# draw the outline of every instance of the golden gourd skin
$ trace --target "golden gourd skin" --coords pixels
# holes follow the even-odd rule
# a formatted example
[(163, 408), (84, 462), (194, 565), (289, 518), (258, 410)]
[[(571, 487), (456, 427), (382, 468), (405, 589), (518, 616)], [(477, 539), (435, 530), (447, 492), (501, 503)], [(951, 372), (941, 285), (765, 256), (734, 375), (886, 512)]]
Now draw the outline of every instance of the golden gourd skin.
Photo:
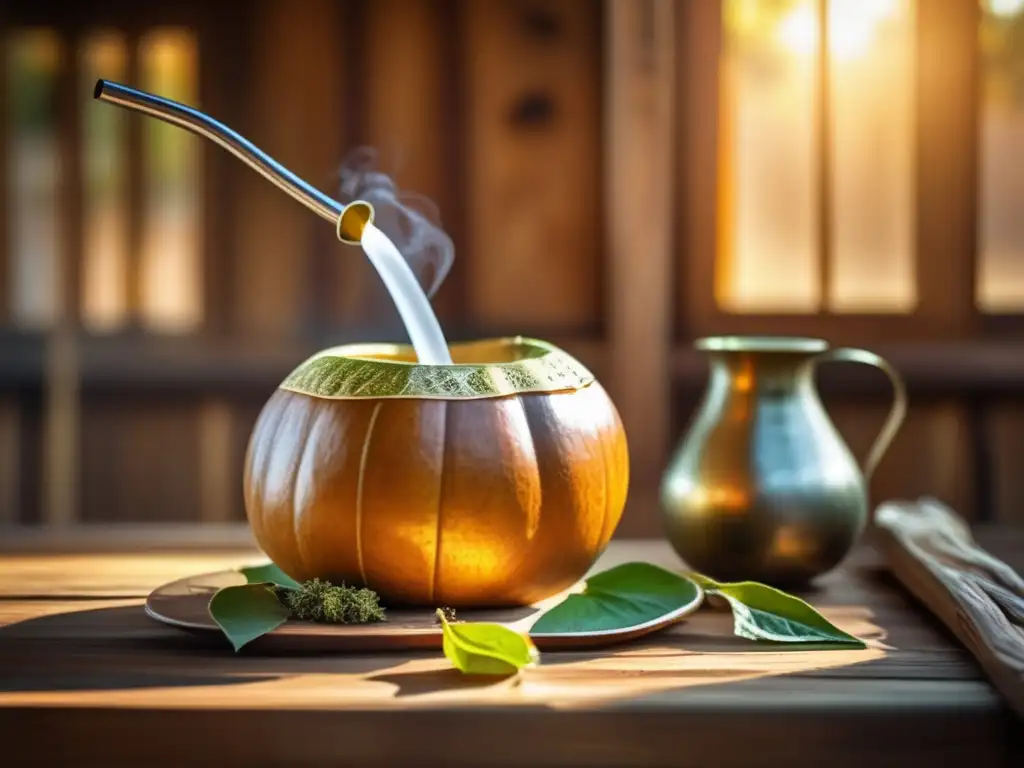
[(379, 592), (385, 605), (502, 606), (528, 604), (557, 593), (579, 580), (607, 545), (622, 515), (628, 483), (627, 443), (620, 419), (606, 391), (595, 381), (579, 389), (475, 399), (368, 398), (331, 399), (280, 389), (268, 401), (255, 425), (245, 463), (244, 489), (247, 514), (258, 543), (272, 560), (293, 578), (364, 584)]

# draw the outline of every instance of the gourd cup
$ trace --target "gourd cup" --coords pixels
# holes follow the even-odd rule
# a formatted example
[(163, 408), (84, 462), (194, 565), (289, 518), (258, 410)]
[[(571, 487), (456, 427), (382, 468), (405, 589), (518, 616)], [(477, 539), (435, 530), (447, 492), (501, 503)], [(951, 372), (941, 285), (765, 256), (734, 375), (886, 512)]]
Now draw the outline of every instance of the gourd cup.
[[(244, 506), (258, 543), (275, 563), (294, 579), (320, 578), (372, 587), (390, 605), (500, 606), (531, 603), (559, 592), (583, 576), (610, 539), (624, 507), (628, 475), (626, 441), (618, 414), (604, 390), (578, 361), (548, 343), (519, 337), (451, 345), (453, 365), (418, 365), (411, 346), (357, 345), (325, 350), (302, 363), (281, 385), (262, 410), (251, 436), (244, 469)], [(358, 243), (374, 212), (366, 201), (339, 202), (311, 186), (232, 129), (195, 108), (118, 83), (100, 80), (93, 91), (96, 99), (176, 125), (217, 144), (334, 227), (342, 242)]]
[(254, 425), (245, 461), (244, 492), (246, 512), (258, 545), (282, 570), (297, 580), (317, 578), (375, 589), (387, 605), (492, 607), (530, 604), (564, 590), (582, 578), (612, 537), (625, 505), (629, 471), (626, 440), (619, 414), (603, 388), (580, 362), (548, 342), (518, 337), (451, 344), (453, 365), (419, 365), (410, 346), (383, 344), (353, 345), (324, 350), (300, 364), (269, 399)]

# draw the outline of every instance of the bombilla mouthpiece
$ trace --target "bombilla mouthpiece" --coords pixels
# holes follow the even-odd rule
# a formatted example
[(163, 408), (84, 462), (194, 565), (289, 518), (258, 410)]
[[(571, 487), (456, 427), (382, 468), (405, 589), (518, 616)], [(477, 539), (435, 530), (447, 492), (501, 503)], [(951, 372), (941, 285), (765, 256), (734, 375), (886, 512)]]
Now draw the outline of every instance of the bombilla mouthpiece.
[(373, 222), (375, 211), (371, 203), (361, 200), (355, 200), (344, 207), (343, 211), (337, 221), (337, 236), (342, 242), (352, 245), (357, 245), (361, 243), (363, 233), (366, 227)]
[(324, 194), (297, 176), (235, 131), (206, 114), (186, 105), (114, 82), (100, 79), (96, 82), (93, 94), (95, 99), (148, 115), (185, 129), (218, 144), (313, 212), (336, 225), (339, 239), (350, 244), (358, 244), (366, 226), (374, 220), (374, 210), (370, 204), (361, 200), (345, 205)]

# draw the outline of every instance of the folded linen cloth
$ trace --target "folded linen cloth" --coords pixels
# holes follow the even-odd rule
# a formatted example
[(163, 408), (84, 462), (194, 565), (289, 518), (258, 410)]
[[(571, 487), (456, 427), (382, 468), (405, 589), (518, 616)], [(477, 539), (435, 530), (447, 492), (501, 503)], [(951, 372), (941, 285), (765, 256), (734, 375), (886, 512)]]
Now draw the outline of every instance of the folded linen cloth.
[(979, 546), (966, 522), (951, 509), (935, 499), (926, 497), (913, 501), (892, 501), (881, 504), (876, 511), (877, 544), (892, 574), (951, 631), (973, 655), (990, 681), (1020, 718), (1024, 718), (1024, 578), (1014, 569)]

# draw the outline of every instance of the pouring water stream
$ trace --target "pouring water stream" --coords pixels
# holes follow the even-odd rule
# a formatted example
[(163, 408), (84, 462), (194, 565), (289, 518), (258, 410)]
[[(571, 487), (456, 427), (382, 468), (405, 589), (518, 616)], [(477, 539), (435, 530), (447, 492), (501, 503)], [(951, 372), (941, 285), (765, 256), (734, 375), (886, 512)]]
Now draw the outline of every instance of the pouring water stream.
[(164, 120), (210, 140), (222, 147), (318, 215), (336, 225), (339, 239), (348, 244), (361, 246), (384, 283), (402, 319), (420, 364), (431, 365), (451, 365), (452, 361), (443, 333), (427, 296), (409, 265), (385, 233), (373, 224), (374, 208), (360, 199), (344, 205), (327, 196), (301, 179), (236, 132), (204, 113), (180, 103), (109, 81), (99, 80), (94, 88), (94, 98)]
[(452, 361), (443, 332), (426, 295), (408, 264), (388, 237), (369, 221), (362, 231), (361, 246), (380, 276), (393, 300), (409, 335), (419, 363), (429, 365), (451, 365)]

